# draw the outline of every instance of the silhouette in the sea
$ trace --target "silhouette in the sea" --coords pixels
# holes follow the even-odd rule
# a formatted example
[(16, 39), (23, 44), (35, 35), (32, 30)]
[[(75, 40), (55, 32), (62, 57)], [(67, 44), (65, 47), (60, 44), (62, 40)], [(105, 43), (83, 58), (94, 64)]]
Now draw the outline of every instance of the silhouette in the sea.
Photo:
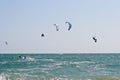
[(45, 36), (42, 32), (41, 37), (45, 37)]
[(97, 42), (97, 40), (95, 36), (91, 38), (93, 39), (96, 44)]
[(26, 58), (26, 56), (19, 56), (19, 58), (25, 60)]

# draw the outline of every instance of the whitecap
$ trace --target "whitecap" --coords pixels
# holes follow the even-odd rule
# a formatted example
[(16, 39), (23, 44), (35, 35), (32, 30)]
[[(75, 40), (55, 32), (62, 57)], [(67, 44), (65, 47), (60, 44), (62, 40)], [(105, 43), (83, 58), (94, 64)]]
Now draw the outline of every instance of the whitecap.
[(79, 63), (86, 64), (84, 63), (91, 64), (95, 64), (97, 62), (86, 61), (82, 61)]
[(31, 61), (35, 61), (35, 59), (30, 57), (26, 57), (26, 59), (24, 60)]
[(0, 62), (0, 64), (7, 64), (9, 62), (7, 61), (4, 61)]
[(7, 80), (6, 76), (2, 75), (0, 75), (0, 80)]
[(55, 60), (53, 59), (40, 59), (43, 61), (55, 62)]

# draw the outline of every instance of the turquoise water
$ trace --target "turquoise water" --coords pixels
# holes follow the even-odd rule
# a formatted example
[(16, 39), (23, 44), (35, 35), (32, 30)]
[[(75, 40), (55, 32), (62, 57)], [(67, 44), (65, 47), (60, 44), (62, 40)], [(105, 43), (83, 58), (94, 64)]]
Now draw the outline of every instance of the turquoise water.
[[(120, 80), (120, 54), (0, 54), (0, 80)], [(19, 56), (25, 57), (26, 58), (20, 58)]]

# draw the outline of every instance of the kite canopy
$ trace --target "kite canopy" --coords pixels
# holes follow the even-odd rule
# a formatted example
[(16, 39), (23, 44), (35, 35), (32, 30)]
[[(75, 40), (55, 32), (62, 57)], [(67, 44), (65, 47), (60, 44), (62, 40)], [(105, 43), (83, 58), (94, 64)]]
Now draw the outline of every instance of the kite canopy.
[(56, 24), (53, 25), (56, 27), (56, 31), (59, 31), (58, 25)]
[(45, 37), (45, 35), (43, 34), (41, 34), (41, 37)]
[(72, 28), (72, 24), (70, 22), (66, 22), (64, 23), (68, 24), (68, 31)]
[(95, 36), (94, 35), (93, 39), (96, 44), (97, 40)]
[(5, 44), (8, 45), (8, 43), (9, 42), (5, 41)]

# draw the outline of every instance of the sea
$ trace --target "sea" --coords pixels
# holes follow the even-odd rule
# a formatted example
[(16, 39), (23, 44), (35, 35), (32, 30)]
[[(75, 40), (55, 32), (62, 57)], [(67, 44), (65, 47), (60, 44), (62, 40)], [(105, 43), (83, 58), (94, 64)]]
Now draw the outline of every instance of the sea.
[(54, 54), (50, 53), (50, 54), (45, 53), (41, 54), (29, 53), (23, 54), (19, 53), (13, 54), (11, 53), (7, 54), (1, 53), (0, 56), (0, 80), (120, 80), (120, 54), (116, 54), (112, 53), (108, 54), (100, 53), (93, 53), (95, 54), (87, 53), (89, 54), (83, 53), (77, 53), (59, 54)]

